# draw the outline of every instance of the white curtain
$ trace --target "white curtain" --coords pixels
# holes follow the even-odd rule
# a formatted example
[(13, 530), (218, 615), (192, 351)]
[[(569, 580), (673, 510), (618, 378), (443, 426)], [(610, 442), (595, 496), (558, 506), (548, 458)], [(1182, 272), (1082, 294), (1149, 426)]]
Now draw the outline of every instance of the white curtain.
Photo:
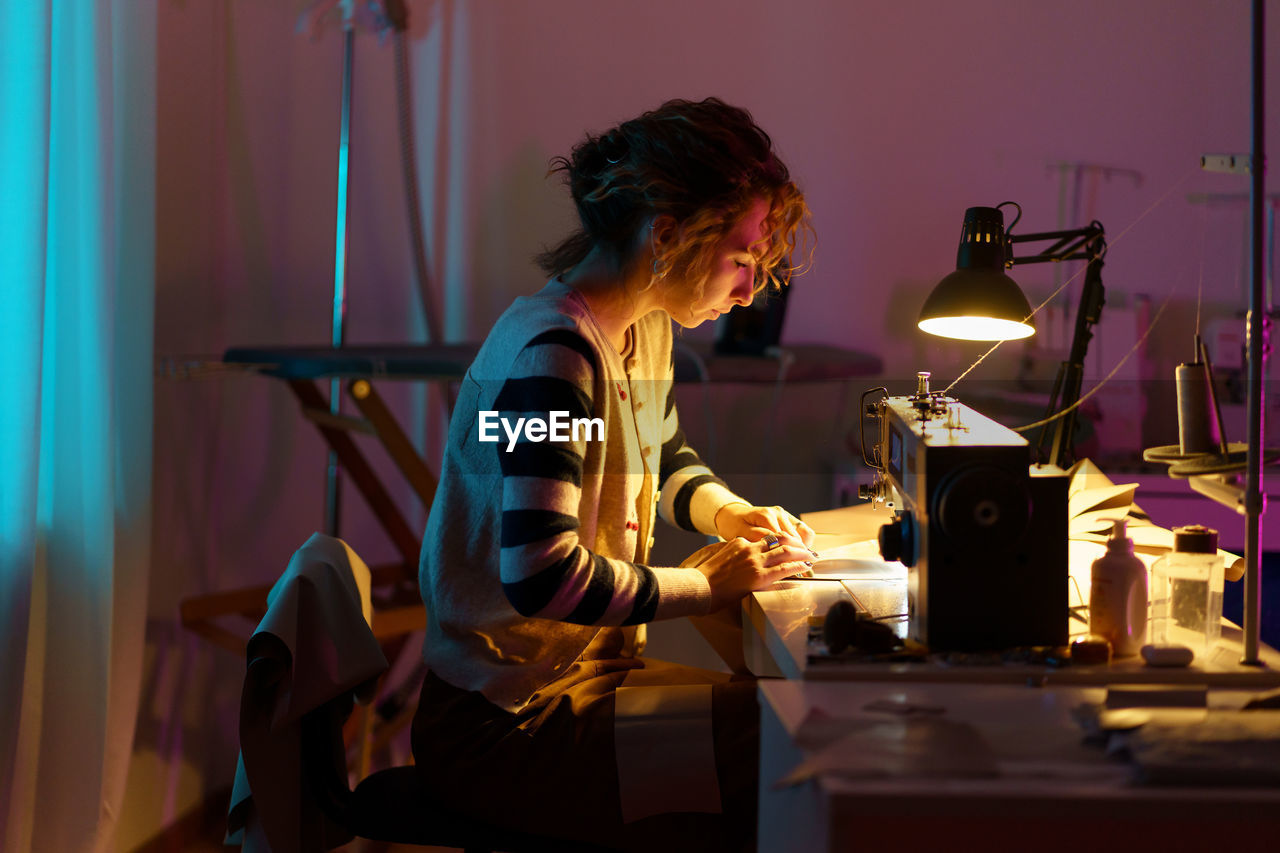
[(154, 0), (0, 0), (0, 98), (5, 114), (0, 126), (0, 433), (0, 804), (0, 849), (72, 851), (109, 849), (128, 769), (138, 699), (150, 540), (153, 303), (154, 299)]

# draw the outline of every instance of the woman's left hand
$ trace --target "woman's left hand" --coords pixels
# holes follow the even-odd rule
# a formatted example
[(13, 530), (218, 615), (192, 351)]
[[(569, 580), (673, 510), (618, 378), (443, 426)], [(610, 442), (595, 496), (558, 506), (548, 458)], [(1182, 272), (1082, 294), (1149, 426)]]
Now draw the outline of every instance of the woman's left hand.
[(727, 541), (739, 536), (751, 541), (758, 541), (771, 534), (791, 538), (795, 543), (811, 549), (815, 534), (809, 526), (781, 507), (750, 506), (744, 503), (731, 503), (721, 508), (714, 519), (718, 535)]

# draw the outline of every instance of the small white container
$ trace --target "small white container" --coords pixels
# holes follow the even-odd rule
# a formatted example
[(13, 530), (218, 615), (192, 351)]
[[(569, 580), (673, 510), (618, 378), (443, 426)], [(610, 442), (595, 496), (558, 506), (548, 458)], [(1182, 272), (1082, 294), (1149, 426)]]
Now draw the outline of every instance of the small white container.
[(1205, 660), (1220, 638), (1224, 581), (1224, 562), (1218, 552), (1218, 534), (1216, 530), (1197, 525), (1174, 528), (1175, 546), (1173, 551), (1157, 560), (1152, 567), (1150, 624), (1152, 644), (1180, 644), (1191, 648), (1200, 660)]
[(1091, 564), (1090, 618), (1089, 625), (1090, 633), (1101, 635), (1111, 643), (1112, 657), (1124, 657), (1136, 655), (1145, 643), (1148, 607), (1148, 580), (1146, 566), (1133, 552), (1133, 541), (1126, 536), (1126, 520), (1116, 519), (1107, 546), (1107, 553)]

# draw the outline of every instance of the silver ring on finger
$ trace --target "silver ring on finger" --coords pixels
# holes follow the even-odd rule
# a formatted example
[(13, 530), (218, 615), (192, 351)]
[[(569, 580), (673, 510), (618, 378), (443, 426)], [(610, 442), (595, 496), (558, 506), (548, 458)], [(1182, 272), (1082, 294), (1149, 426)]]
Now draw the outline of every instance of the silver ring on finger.
[(763, 539), (762, 541), (765, 546), (765, 551), (770, 550), (778, 546), (780, 541), (776, 535), (770, 534)]

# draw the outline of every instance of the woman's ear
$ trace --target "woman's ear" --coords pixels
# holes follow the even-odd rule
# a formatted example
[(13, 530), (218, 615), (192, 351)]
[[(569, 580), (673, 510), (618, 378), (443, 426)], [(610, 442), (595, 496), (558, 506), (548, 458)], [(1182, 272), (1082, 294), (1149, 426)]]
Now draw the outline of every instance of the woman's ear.
[(650, 220), (649, 227), (650, 244), (655, 254), (665, 250), (677, 240), (679, 228), (675, 218), (667, 214), (662, 214), (654, 217)]

